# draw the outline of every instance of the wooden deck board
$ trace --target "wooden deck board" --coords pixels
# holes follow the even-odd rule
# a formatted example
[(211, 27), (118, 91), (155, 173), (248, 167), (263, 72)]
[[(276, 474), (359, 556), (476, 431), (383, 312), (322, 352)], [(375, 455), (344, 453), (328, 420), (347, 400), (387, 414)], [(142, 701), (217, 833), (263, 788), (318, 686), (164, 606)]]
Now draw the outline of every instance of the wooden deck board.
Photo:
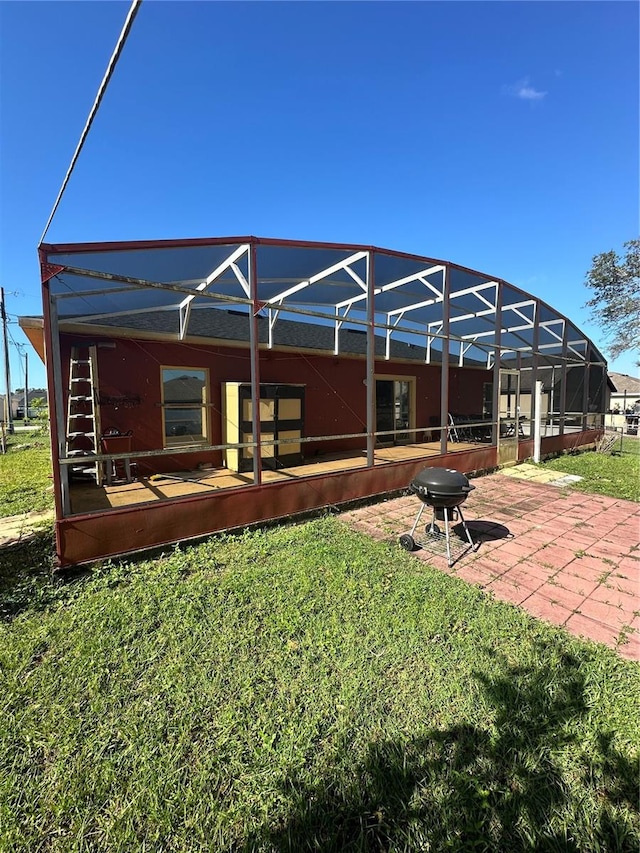
[[(132, 483), (102, 485), (73, 483), (70, 487), (72, 514), (98, 512), (115, 508), (159, 501), (166, 501), (191, 495), (210, 493), (217, 490), (236, 488), (254, 483), (252, 473), (243, 474), (235, 473), (225, 467), (201, 471), (182, 471), (142, 478)], [(274, 471), (263, 470), (263, 484), (289, 479), (296, 479), (349, 470), (366, 466), (366, 452), (345, 453), (323, 456), (298, 466)], [(376, 449), (374, 459), (376, 465), (408, 460), (440, 456), (440, 446), (439, 441), (419, 444), (391, 446)], [(477, 449), (479, 445), (462, 442), (450, 442), (447, 447), (448, 453)]]

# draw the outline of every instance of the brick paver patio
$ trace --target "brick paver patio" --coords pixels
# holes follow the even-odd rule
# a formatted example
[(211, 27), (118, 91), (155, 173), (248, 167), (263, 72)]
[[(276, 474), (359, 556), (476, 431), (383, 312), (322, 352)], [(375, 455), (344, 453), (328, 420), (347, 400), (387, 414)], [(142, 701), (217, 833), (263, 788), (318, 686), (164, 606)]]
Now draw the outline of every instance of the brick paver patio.
[[(454, 533), (456, 563), (449, 569), (441, 544), (425, 541), (425, 547), (413, 552), (416, 557), (494, 594), (496, 598), (522, 607), (534, 616), (564, 627), (572, 633), (614, 647), (622, 656), (640, 661), (640, 505), (633, 502), (581, 493), (515, 476), (513, 469), (472, 480), (475, 488), (462, 508), (477, 549), (465, 551)], [(344, 512), (342, 517), (356, 528), (379, 539), (397, 541), (398, 536), (411, 530), (420, 503), (415, 496), (409, 495)], [(432, 510), (426, 507), (417, 532), (424, 538), (424, 525), (430, 521)]]

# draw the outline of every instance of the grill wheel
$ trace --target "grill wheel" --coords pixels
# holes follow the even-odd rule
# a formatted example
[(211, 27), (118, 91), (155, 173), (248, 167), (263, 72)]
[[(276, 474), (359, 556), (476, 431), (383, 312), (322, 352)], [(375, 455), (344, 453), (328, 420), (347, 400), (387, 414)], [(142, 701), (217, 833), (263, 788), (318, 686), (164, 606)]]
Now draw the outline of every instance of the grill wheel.
[(415, 539), (409, 534), (404, 534), (399, 537), (399, 543), (403, 549), (409, 552), (414, 551), (416, 547)]

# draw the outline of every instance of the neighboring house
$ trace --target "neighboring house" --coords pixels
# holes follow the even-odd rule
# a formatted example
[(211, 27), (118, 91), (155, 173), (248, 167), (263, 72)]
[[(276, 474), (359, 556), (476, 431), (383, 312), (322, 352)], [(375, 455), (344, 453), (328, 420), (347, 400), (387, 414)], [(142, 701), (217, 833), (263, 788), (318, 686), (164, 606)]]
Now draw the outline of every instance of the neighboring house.
[[(29, 389), (28, 394), (28, 418), (37, 418), (47, 407), (47, 389)], [(24, 391), (12, 392), (12, 417), (17, 420), (24, 420)]]
[[(45, 411), (47, 407), (47, 389), (31, 389), (28, 393), (29, 418), (37, 418), (41, 413), (43, 407), (38, 404), (43, 401)], [(13, 392), (11, 396), (11, 416), (13, 420), (22, 420), (24, 417), (24, 391)], [(0, 420), (7, 419), (7, 413), (5, 407), (5, 395), (0, 395)]]
[(610, 411), (622, 414), (628, 411), (633, 411), (635, 407), (640, 405), (640, 379), (636, 377), (613, 372), (608, 374), (613, 386), (610, 398)]
[(608, 375), (613, 387), (611, 392), (607, 415), (605, 420), (606, 426), (621, 430), (631, 435), (637, 435), (640, 417), (640, 379), (624, 374), (612, 373)]
[(535, 380), (545, 386), (543, 454), (594, 443), (599, 434), (606, 403), (606, 363), (596, 347), (566, 318), (535, 297), (500, 280), (447, 262), (365, 246), (243, 238), (41, 246), (44, 318), (20, 318), (20, 326), (40, 354), (53, 353), (48, 366), (58, 557), (62, 566), (163, 544), (404, 488), (424, 465), (447, 466), (468, 473), (528, 459), (534, 452), (530, 429), (519, 429), (520, 418), (533, 416), (530, 391)]

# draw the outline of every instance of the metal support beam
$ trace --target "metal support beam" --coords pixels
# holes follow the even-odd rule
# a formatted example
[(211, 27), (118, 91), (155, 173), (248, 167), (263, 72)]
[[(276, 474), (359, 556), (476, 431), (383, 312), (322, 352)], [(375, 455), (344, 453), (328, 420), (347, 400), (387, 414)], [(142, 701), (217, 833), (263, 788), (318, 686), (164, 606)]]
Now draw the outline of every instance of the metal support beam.
[(567, 394), (567, 359), (568, 337), (568, 323), (564, 322), (563, 325), (562, 348), (560, 397), (559, 420), (559, 434), (564, 436), (565, 428), (566, 398)]
[[(425, 355), (425, 363), (430, 364), (431, 362), (431, 348), (435, 337), (441, 335), (442, 331), (442, 321), (435, 321), (427, 324), (426, 350)], [(435, 331), (433, 327), (438, 327)]]
[(499, 441), (500, 399), (500, 390), (501, 342), (502, 320), (501, 316), (502, 294), (502, 282), (500, 282), (496, 290), (496, 297), (495, 312), (496, 320), (494, 344), (493, 383), (493, 407), (492, 444), (497, 446)]
[(542, 382), (536, 381), (532, 386), (532, 411), (536, 414), (532, 417), (533, 429), (534, 446), (533, 455), (533, 459), (535, 463), (539, 463), (541, 456), (541, 406), (543, 386)]
[(531, 398), (530, 415), (531, 423), (540, 426), (541, 422), (541, 412), (537, 412), (539, 407), (542, 395), (537, 393), (537, 383), (538, 365), (539, 357), (538, 353), (539, 339), (539, 303), (535, 299), (534, 306), (534, 313), (533, 317), (534, 321), (532, 344), (532, 362), (530, 388)]
[[(351, 307), (351, 304), (345, 306), (344, 314), (340, 314), (340, 306), (335, 306), (334, 336), (334, 350), (333, 354), (336, 356), (339, 355), (339, 332), (343, 324), (346, 319)], [(356, 323), (361, 321), (354, 320)]]
[(448, 427), (449, 413), (449, 349), (450, 345), (449, 336), (449, 306), (450, 268), (446, 266), (443, 275), (442, 331), (442, 343), (441, 382), (441, 395), (440, 418), (441, 427), (440, 442), (440, 454), (444, 456), (447, 452)]
[(367, 331), (366, 362), (366, 396), (367, 418), (367, 467), (373, 467), (374, 463), (376, 422), (375, 399), (375, 299), (374, 291), (375, 273), (375, 256), (373, 252), (368, 252), (366, 261), (367, 293)]
[(48, 387), (53, 389), (53, 397), (49, 399), (51, 432), (52, 465), (55, 473), (54, 482), (58, 481), (59, 489), (54, 488), (57, 518), (68, 516), (71, 511), (69, 488), (69, 469), (59, 464), (59, 460), (66, 456), (66, 426), (64, 417), (65, 409), (64, 405), (60, 337), (57, 307), (55, 299), (51, 296), (48, 284), (43, 284), (43, 296), (46, 364), (48, 376)]
[(391, 336), (392, 332), (400, 323), (402, 319), (402, 314), (396, 320), (393, 325), (393, 329), (387, 328), (385, 334), (385, 360), (390, 360), (391, 342)]
[(253, 472), (254, 484), (260, 485), (262, 481), (260, 410), (260, 383), (258, 313), (260, 309), (257, 292), (257, 279), (256, 246), (252, 244), (249, 248), (249, 277), (250, 297), (253, 303), (252, 311), (249, 316), (250, 330), (250, 360), (251, 382), (252, 420), (252, 432), (255, 445), (253, 453)]
[[(250, 249), (248, 245), (243, 244), (239, 246), (220, 264), (210, 274), (204, 281), (197, 285), (195, 289), (199, 294), (206, 290), (222, 273), (231, 268), (245, 293), (250, 299), (249, 286), (235, 262)], [(192, 303), (197, 295), (189, 295), (179, 304), (180, 328), (180, 340), (183, 340), (187, 333), (191, 310)]]
[(280, 313), (280, 309), (275, 309), (275, 310), (270, 307), (268, 310), (268, 348), (271, 349), (273, 348), (273, 330)]
[(591, 349), (590, 343), (587, 342), (586, 350), (585, 354), (586, 358), (584, 373), (583, 400), (582, 411), (583, 409), (582, 426), (582, 430), (588, 429), (589, 399), (590, 365)]
[(363, 288), (364, 284), (358, 276), (352, 270), (348, 269), (349, 265), (357, 262), (368, 256), (368, 252), (363, 251), (355, 253), (312, 276), (290, 287), (266, 301), (270, 304), (277, 303), (338, 271), (344, 270)]
[[(415, 281), (419, 281), (434, 293), (440, 302), (442, 296), (441, 292), (432, 284), (424, 279), (426, 276), (443, 271), (444, 267), (440, 265), (429, 268), (395, 281), (390, 282), (385, 285), (374, 290), (374, 295), (392, 290), (400, 287), (405, 284)], [(350, 307), (355, 303), (366, 300), (366, 294), (362, 294), (337, 303), (336, 308)]]

